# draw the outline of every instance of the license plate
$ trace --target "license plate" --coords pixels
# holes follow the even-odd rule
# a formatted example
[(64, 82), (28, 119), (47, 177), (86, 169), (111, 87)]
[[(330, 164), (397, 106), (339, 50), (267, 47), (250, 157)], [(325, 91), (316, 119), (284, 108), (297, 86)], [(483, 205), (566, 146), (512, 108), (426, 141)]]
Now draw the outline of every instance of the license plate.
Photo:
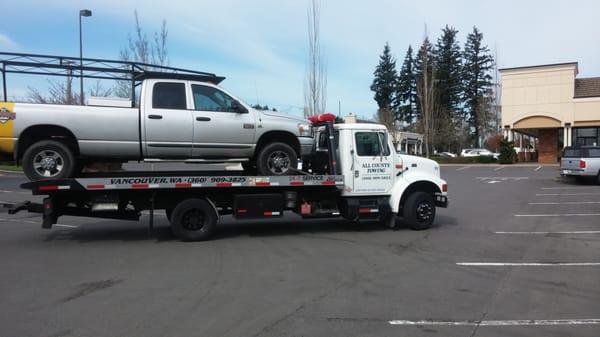
[(570, 174), (573, 172), (570, 170), (562, 170), (562, 174), (566, 174), (564, 175), (568, 174)]

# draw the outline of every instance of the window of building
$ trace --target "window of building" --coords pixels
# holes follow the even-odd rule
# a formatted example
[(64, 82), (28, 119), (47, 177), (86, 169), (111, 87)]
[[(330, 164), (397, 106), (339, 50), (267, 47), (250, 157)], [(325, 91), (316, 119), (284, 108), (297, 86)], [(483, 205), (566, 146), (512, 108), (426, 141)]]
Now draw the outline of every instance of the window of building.
[(591, 146), (600, 144), (600, 128), (574, 128), (572, 131), (572, 145), (585, 146), (583, 145)]
[(154, 109), (187, 109), (186, 100), (185, 87), (185, 83), (163, 82), (154, 84), (153, 91), (152, 105)]

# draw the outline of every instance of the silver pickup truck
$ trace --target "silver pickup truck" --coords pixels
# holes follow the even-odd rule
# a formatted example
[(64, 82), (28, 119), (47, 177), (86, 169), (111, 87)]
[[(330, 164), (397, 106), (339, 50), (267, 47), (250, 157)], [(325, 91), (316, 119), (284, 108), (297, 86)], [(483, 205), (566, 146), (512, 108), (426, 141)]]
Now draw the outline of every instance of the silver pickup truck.
[(90, 99), (87, 106), (38, 104), (0, 102), (0, 153), (11, 154), (15, 160), (22, 162), (24, 171), (31, 180), (65, 178), (77, 176), (83, 166), (92, 162), (111, 162), (171, 160), (193, 162), (241, 162), (246, 169), (257, 169), (261, 175), (280, 175), (289, 174), (289, 170), (297, 168), (298, 160), (311, 153), (313, 146), (312, 128), (310, 123), (304, 119), (269, 111), (256, 110), (217, 85), (224, 78), (216, 77), (205, 80), (196, 80), (192, 77), (184, 78), (174, 77), (145, 78), (142, 83), (139, 108), (131, 108), (130, 100), (123, 104), (105, 99)]
[(561, 160), (560, 169), (560, 174), (563, 176), (573, 176), (577, 178), (582, 178), (586, 177), (595, 179), (596, 183), (600, 184), (600, 147), (596, 146), (582, 146), (580, 147), (566, 147), (563, 152), (563, 156)]

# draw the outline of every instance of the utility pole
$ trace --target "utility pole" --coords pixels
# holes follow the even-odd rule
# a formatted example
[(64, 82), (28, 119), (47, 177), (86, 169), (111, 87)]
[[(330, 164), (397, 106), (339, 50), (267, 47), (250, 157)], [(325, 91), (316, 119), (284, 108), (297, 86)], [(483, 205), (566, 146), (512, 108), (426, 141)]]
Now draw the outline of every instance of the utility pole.
[(84, 106), (84, 99), (83, 78), (83, 63), (82, 40), (82, 17), (88, 17), (92, 16), (92, 10), (82, 9), (79, 13), (79, 36), (80, 58), (80, 104)]

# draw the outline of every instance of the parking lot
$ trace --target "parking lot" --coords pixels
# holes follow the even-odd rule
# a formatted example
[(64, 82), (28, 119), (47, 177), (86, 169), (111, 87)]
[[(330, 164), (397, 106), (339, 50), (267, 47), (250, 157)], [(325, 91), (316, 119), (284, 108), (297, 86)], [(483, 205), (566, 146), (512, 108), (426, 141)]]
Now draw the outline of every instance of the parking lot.
[[(63, 217), (52, 230), (41, 230), (39, 215), (22, 213), (12, 216), (0, 210), (0, 336), (458, 336), (599, 336), (600, 328), (600, 187), (559, 180), (556, 166), (442, 166), (442, 176), (449, 182), (450, 208), (439, 209), (435, 226), (428, 231), (392, 230), (373, 224), (354, 224), (337, 220), (301, 221), (290, 215), (272, 222), (234, 222), (226, 217), (214, 241), (182, 243), (171, 236), (164, 216), (158, 216), (155, 233), (148, 235), (145, 218), (138, 222)], [(0, 202), (17, 202), (33, 198), (17, 186), (26, 180), (20, 174), (0, 173)]]

